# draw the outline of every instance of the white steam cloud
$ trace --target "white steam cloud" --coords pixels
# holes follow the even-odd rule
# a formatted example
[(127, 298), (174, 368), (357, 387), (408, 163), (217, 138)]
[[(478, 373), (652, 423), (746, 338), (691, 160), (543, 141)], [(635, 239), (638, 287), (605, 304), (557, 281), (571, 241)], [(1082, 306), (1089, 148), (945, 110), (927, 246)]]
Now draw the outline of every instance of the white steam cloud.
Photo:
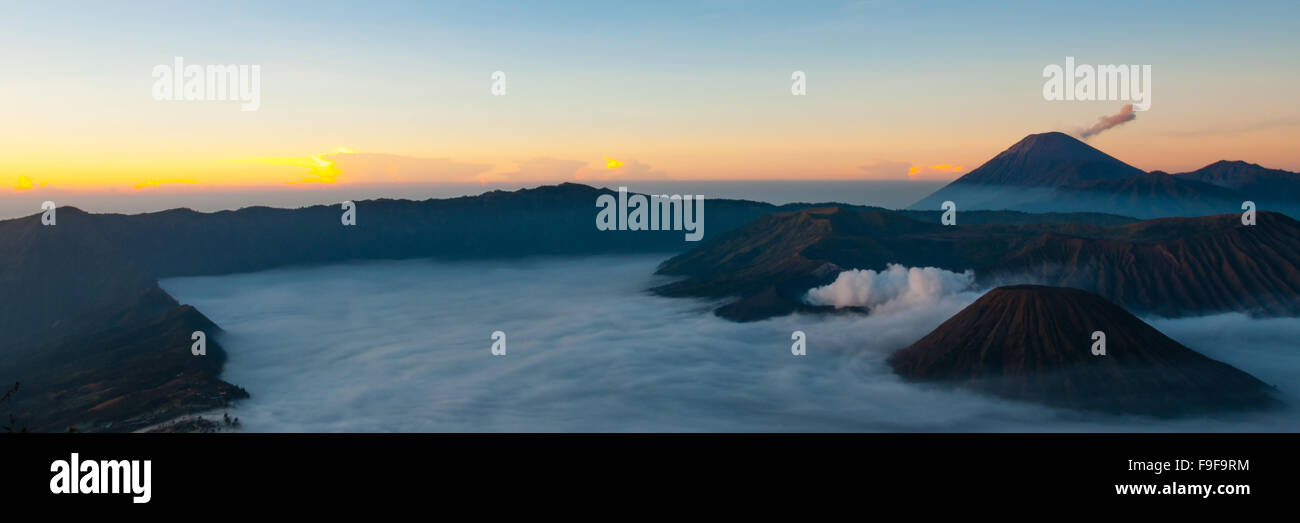
[(936, 304), (945, 297), (973, 289), (974, 283), (974, 273), (969, 270), (959, 273), (933, 267), (907, 268), (899, 264), (889, 264), (885, 270), (879, 272), (872, 270), (852, 270), (841, 272), (831, 284), (809, 290), (804, 298), (807, 303), (815, 305), (831, 305), (837, 307), (865, 307), (874, 312), (889, 312)]

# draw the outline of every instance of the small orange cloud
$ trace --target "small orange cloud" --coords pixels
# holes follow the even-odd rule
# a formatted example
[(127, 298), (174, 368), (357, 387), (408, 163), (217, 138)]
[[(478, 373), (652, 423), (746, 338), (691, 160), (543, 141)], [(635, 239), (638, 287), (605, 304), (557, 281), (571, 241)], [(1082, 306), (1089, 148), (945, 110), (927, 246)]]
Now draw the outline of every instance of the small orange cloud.
[(281, 165), (308, 168), (308, 175), (298, 179), (286, 181), (287, 184), (313, 183), (336, 183), (341, 170), (336, 166), (334, 161), (324, 158), (332, 154), (354, 154), (352, 150), (345, 148), (337, 148), (335, 152), (304, 157), (274, 157), (254, 158), (247, 161), (269, 165)]
[(911, 166), (908, 170), (908, 177), (914, 177), (923, 173), (958, 173), (964, 170), (963, 166), (951, 164), (934, 164), (929, 166), (917, 165)]
[(337, 178), (341, 172), (333, 161), (324, 159), (319, 155), (314, 155), (304, 159), (302, 158), (295, 159), (290, 157), (290, 162), (284, 165), (294, 165), (309, 168), (310, 172), (308, 176), (295, 180), (286, 181), (287, 184), (310, 183), (325, 183), (330, 184), (337, 183)]
[(573, 174), (573, 179), (579, 181), (609, 181), (617, 179), (624, 180), (650, 180), (667, 179), (668, 175), (664, 172), (656, 170), (649, 165), (634, 159), (625, 162), (609, 159), (605, 160), (618, 162), (616, 167), (610, 167), (608, 162), (604, 168), (584, 166), (576, 170)]
[(346, 148), (339, 148), (331, 152), (303, 157), (267, 157), (238, 160), (266, 165), (278, 165), (305, 168), (308, 175), (283, 182), (292, 185), (319, 184), (383, 184), (461, 182), (487, 182), (492, 165), (461, 162), (445, 158), (428, 158), (386, 153), (357, 152)]

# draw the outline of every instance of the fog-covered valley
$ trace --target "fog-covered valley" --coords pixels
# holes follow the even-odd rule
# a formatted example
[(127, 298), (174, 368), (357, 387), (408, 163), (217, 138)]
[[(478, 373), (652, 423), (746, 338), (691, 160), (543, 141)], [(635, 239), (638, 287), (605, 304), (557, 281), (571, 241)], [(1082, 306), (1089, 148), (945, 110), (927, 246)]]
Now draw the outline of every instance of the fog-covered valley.
[[(248, 431), (1264, 431), (1294, 431), (1300, 427), (1295, 390), (1300, 381), (1300, 353), (1294, 350), (1300, 318), (1253, 319), (1240, 314), (1148, 321), (1179, 342), (1278, 386), (1288, 407), (1280, 410), (1172, 420), (1078, 412), (992, 398), (966, 390), (904, 382), (884, 362), (889, 354), (916, 341), (982, 294), (959, 285), (931, 285), (924, 289), (902, 289), (907, 298), (873, 314), (799, 314), (750, 323), (729, 322), (710, 313), (717, 302), (659, 297), (644, 291), (664, 280), (651, 274), (662, 256), (621, 257), (543, 258), (506, 262), (382, 261), (162, 280), (162, 286), (183, 303), (192, 303), (225, 330), (216, 337), (230, 354), (222, 377), (253, 392), (234, 409)], [(807, 334), (807, 356), (791, 355), (791, 332), (798, 330)], [(506, 356), (492, 355), (493, 331), (506, 333)]]

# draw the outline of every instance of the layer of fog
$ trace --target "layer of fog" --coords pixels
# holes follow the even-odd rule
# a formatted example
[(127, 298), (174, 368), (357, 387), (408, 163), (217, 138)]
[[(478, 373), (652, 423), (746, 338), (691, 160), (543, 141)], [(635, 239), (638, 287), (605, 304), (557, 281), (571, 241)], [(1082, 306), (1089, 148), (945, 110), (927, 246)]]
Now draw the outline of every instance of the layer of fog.
[[(385, 262), (280, 270), (250, 274), (165, 280), (162, 285), (182, 302), (194, 304), (226, 330), (216, 337), (231, 354), (223, 377), (253, 393), (235, 411), (249, 431), (1167, 431), (1296, 431), (1300, 426), (1295, 409), (1172, 421), (1065, 411), (934, 386), (905, 383), (889, 371), (884, 359), (892, 352), (915, 341), (980, 295), (977, 291), (935, 295), (932, 301), (872, 314), (798, 315), (745, 324), (722, 321), (709, 312), (716, 303), (652, 296), (643, 290), (660, 281), (651, 275), (659, 257), (608, 257), (483, 263)], [(1300, 319), (1255, 320), (1238, 314), (1153, 322), (1156, 326), (1183, 343), (1282, 387), (1289, 405), (1300, 405), (1295, 389), (1300, 386)], [(791, 332), (807, 332), (807, 356), (791, 356)], [(507, 333), (507, 356), (491, 355), (492, 331)]]

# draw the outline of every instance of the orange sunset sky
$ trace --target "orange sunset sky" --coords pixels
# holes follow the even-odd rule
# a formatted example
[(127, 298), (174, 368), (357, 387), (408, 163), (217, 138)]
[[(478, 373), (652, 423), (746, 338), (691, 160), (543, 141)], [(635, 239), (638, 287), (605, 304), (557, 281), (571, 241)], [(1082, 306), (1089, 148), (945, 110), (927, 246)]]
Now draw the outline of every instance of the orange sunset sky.
[[(1295, 100), (1300, 37), (1284, 21), (1297, 19), (1294, 2), (1260, 2), (1251, 8), (1206, 2), (1078, 7), (1036, 3), (1031, 17), (1019, 3), (881, 2), (816, 3), (711, 2), (627, 4), (378, 3), (363, 9), (328, 2), (159, 7), (145, 3), (39, 3), (13, 8), (0, 22), (4, 80), (0, 86), (0, 197), (37, 197), (48, 191), (121, 192), (269, 189), (299, 190), (321, 185), (602, 182), (627, 180), (946, 180), (960, 176), (1029, 133), (1057, 130), (1073, 133), (1120, 109), (1124, 101), (1044, 101), (1042, 69), (1070, 57), (1087, 64), (1151, 64), (1153, 71), (1152, 109), (1088, 142), (1141, 169), (1179, 172), (1227, 158), (1300, 171), (1300, 105)], [(236, 101), (157, 101), (151, 95), (153, 68), (179, 57), (196, 64), (257, 64), (260, 68), (260, 108), (243, 112)], [(807, 95), (791, 95), (791, 72), (806, 72)], [(491, 74), (506, 73), (506, 95), (493, 96)]]

